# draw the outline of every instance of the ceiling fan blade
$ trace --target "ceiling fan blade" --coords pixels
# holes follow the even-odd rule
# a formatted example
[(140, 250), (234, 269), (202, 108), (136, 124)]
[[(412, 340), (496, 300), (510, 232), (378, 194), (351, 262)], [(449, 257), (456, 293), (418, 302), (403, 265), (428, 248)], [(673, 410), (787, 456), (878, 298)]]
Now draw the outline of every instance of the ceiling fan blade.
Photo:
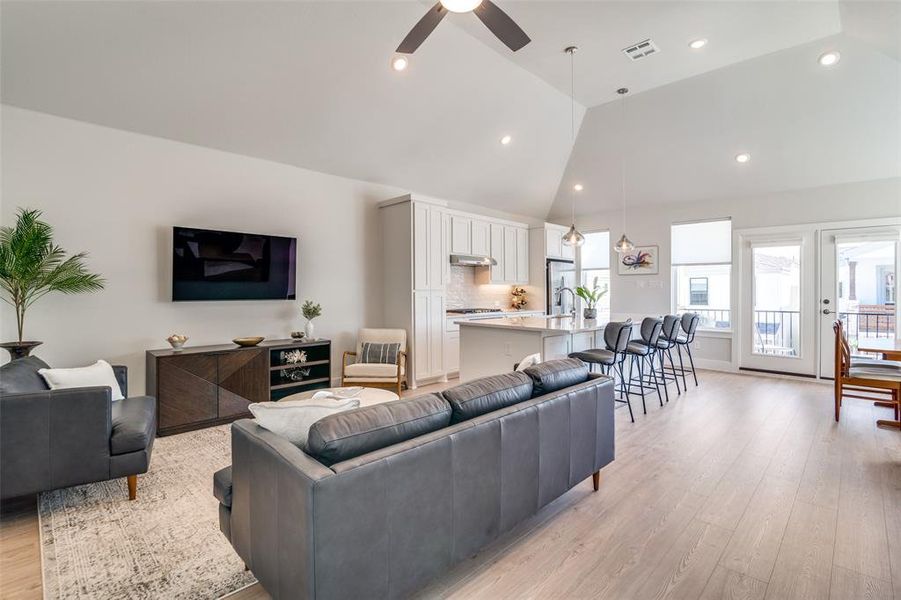
[(416, 51), (447, 14), (447, 10), (439, 2), (432, 8), (425, 15), (412, 29), (397, 48), (397, 53), (410, 54)]
[(517, 51), (526, 45), (531, 41), (527, 34), (500, 8), (489, 0), (485, 0), (473, 11), (494, 35), (513, 51)]

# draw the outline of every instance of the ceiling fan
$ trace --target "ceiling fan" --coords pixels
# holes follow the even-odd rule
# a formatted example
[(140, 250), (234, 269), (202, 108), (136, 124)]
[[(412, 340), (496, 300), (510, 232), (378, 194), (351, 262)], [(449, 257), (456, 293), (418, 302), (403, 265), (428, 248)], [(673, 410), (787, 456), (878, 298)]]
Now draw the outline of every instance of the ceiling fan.
[(440, 0), (412, 29), (397, 48), (397, 53), (410, 54), (416, 51), (419, 47), (438, 25), (448, 12), (462, 13), (473, 12), (487, 27), (494, 35), (514, 52), (522, 48), (531, 41), (522, 29), (502, 10), (490, 0)]

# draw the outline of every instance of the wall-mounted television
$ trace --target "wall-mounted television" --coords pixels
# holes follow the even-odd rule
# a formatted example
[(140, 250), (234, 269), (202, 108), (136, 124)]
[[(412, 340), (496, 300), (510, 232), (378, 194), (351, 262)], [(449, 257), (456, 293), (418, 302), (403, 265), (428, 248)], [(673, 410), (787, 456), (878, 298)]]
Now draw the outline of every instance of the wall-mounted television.
[(233, 300), (296, 299), (296, 238), (180, 227), (173, 227), (173, 262), (172, 301)]

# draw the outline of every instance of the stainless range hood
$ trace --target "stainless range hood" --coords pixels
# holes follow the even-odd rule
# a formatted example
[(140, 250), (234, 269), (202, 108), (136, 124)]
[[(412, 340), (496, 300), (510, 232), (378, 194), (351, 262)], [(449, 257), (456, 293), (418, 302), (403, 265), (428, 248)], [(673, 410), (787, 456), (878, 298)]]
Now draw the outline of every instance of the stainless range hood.
[(454, 266), (471, 266), (475, 267), (484, 266), (496, 266), (497, 264), (496, 260), (490, 257), (486, 256), (462, 254), (450, 254), (450, 264)]

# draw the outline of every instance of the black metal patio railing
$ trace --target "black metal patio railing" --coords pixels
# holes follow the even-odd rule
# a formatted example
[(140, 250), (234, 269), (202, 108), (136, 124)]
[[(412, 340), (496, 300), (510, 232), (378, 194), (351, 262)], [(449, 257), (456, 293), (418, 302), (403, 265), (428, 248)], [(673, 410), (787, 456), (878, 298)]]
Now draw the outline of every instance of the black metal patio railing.
[[(754, 310), (754, 347), (756, 353), (778, 356), (798, 356), (800, 352), (801, 326), (800, 321), (801, 316), (800, 311), (780, 310)], [(862, 312), (843, 311), (838, 313), (838, 318), (844, 322), (850, 345), (856, 351), (858, 337), (892, 338), (896, 335), (896, 321), (892, 306), (887, 305), (887, 310), (883, 312), (866, 311)], [(678, 307), (678, 313), (695, 312), (701, 316), (700, 327), (707, 329), (728, 329), (731, 325), (731, 311), (727, 309), (700, 309), (692, 307)]]
[(680, 314), (691, 312), (698, 313), (700, 317), (699, 327), (705, 329), (729, 329), (731, 326), (731, 311), (728, 309), (700, 309), (692, 307), (677, 307), (677, 313)]

